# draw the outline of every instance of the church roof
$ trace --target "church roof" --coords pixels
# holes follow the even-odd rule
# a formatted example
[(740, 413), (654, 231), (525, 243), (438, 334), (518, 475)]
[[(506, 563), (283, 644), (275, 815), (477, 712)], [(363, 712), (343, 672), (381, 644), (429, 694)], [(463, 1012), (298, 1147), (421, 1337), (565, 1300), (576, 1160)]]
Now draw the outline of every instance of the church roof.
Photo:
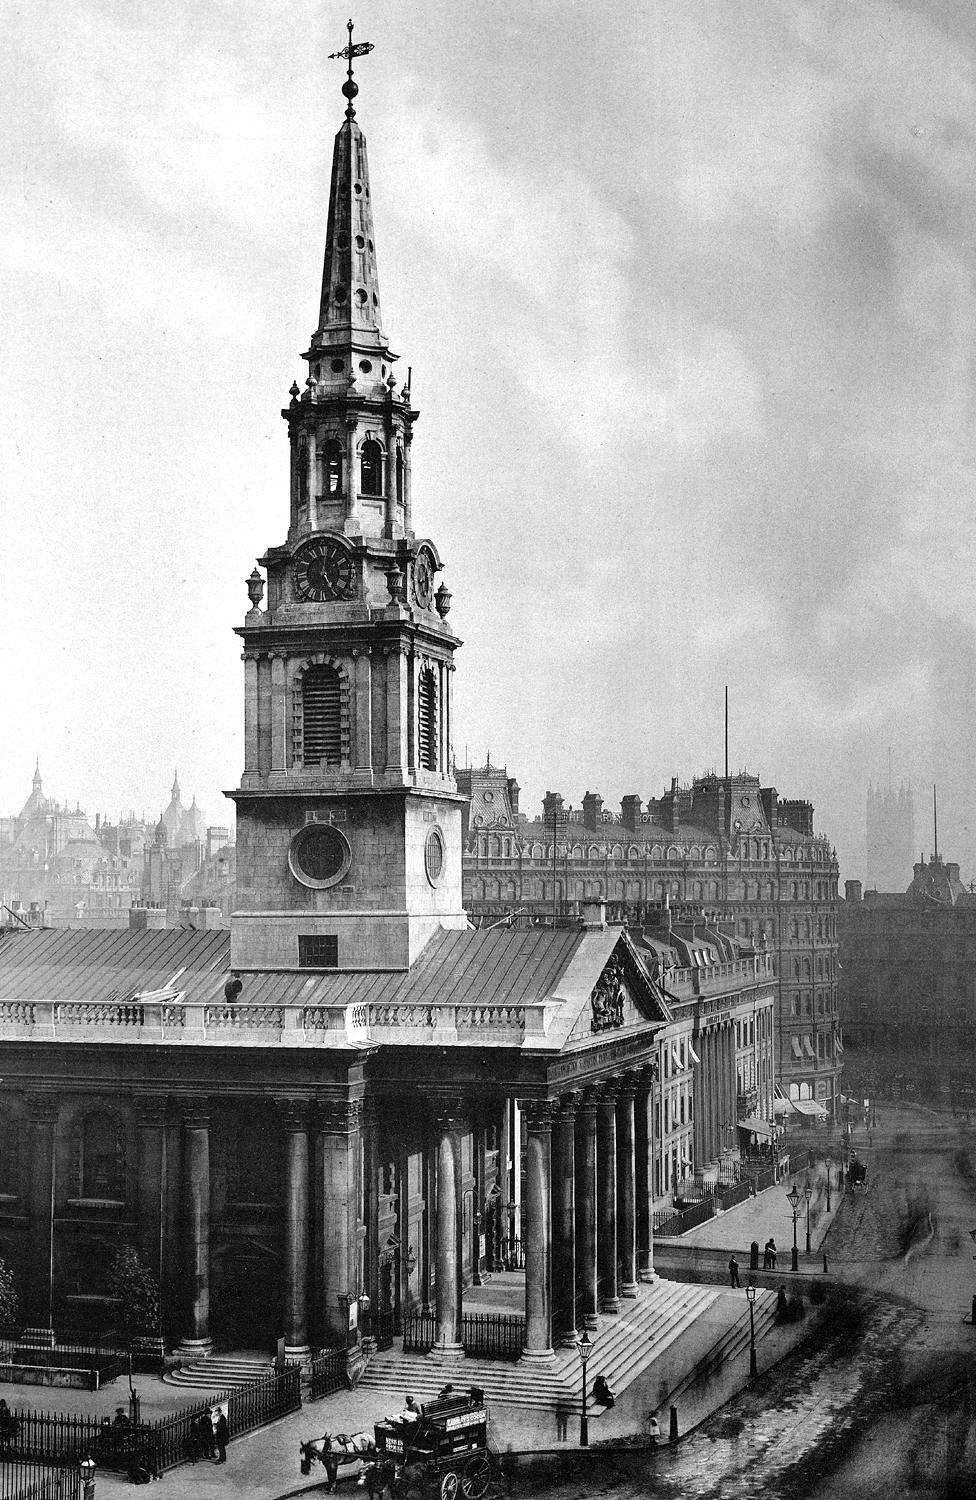
[[(243, 1028), (226, 1040), (247, 1040), (253, 1045), (276, 1045), (281, 1039), (274, 1009), (287, 1007), (300, 1017), (302, 1030), (292, 1036), (326, 1048), (385, 1046), (479, 1046), (529, 1048), (550, 1053), (595, 1041), (591, 998), (610, 967), (621, 974), (620, 1017), (612, 1023), (620, 1035), (671, 1019), (664, 997), (622, 927), (438, 932), (409, 971), (237, 971), (243, 984), (230, 1009), (223, 990), (231, 972), (228, 931), (37, 930), (0, 936), (0, 998), (10, 1001), (93, 1004), (99, 1007), (85, 1040), (100, 1041), (95, 1022), (109, 1025), (101, 1007), (153, 1000), (205, 1008), (196, 1029), (157, 1039), (182, 1043), (205, 1040), (204, 1030), (221, 1022), (223, 1010)], [(112, 1030), (114, 1040), (126, 1040), (121, 1030)]]

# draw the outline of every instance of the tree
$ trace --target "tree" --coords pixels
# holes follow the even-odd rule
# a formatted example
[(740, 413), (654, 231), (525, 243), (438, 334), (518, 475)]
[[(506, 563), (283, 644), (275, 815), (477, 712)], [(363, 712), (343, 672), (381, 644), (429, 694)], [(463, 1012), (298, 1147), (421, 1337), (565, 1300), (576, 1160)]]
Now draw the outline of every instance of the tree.
[(4, 1261), (0, 1258), (0, 1326), (7, 1327), (13, 1327), (19, 1325), (20, 1319), (19, 1297), (14, 1280), (13, 1272), (8, 1268)]
[(155, 1335), (159, 1327), (159, 1287), (151, 1272), (141, 1261), (135, 1248), (124, 1244), (117, 1253), (108, 1275), (108, 1288), (111, 1296), (117, 1300), (120, 1332), (130, 1339), (140, 1335)]

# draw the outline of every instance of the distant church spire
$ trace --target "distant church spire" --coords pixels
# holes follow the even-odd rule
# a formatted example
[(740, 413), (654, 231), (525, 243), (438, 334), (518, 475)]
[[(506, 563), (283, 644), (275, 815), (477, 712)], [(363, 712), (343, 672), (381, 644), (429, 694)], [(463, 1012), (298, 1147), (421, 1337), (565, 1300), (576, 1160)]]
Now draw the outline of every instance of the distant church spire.
[(174, 767), (174, 780), (171, 795), (174, 802), (179, 802), (181, 799), (181, 791), (178, 780), (178, 769)]
[(35, 791), (40, 792), (42, 788), (42, 783), (41, 774), (39, 768), (39, 755), (36, 759), (35, 770), (32, 783)]

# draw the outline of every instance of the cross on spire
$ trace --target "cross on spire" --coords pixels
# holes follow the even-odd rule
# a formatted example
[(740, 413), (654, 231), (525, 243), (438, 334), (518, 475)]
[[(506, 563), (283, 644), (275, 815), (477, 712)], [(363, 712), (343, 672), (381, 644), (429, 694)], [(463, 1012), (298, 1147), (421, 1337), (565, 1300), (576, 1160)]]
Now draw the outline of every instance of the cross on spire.
[(353, 22), (350, 18), (347, 24), (349, 39), (348, 45), (335, 53), (329, 55), (330, 60), (344, 58), (348, 60), (347, 77), (342, 87), (342, 91), (347, 100), (346, 118), (351, 120), (356, 117), (352, 101), (358, 93), (358, 86), (354, 81), (352, 64), (355, 57), (365, 56), (374, 49), (373, 44), (367, 42), (354, 44), (352, 39), (353, 35)]

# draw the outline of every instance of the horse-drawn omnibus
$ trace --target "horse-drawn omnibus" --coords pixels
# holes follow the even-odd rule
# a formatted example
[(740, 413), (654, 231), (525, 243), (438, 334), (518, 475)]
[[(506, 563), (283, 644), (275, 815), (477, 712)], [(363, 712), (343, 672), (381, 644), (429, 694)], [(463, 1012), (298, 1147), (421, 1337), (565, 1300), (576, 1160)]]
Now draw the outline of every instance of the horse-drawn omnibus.
[(487, 1441), (487, 1413), (482, 1390), (472, 1386), (467, 1393), (447, 1394), (423, 1405), (413, 1421), (407, 1414), (375, 1424), (375, 1444), (378, 1461), (393, 1461), (402, 1476), (419, 1471), (423, 1476), (422, 1493), (440, 1500), (456, 1500), (459, 1491), (464, 1500), (484, 1500), (492, 1481), (493, 1469)]

